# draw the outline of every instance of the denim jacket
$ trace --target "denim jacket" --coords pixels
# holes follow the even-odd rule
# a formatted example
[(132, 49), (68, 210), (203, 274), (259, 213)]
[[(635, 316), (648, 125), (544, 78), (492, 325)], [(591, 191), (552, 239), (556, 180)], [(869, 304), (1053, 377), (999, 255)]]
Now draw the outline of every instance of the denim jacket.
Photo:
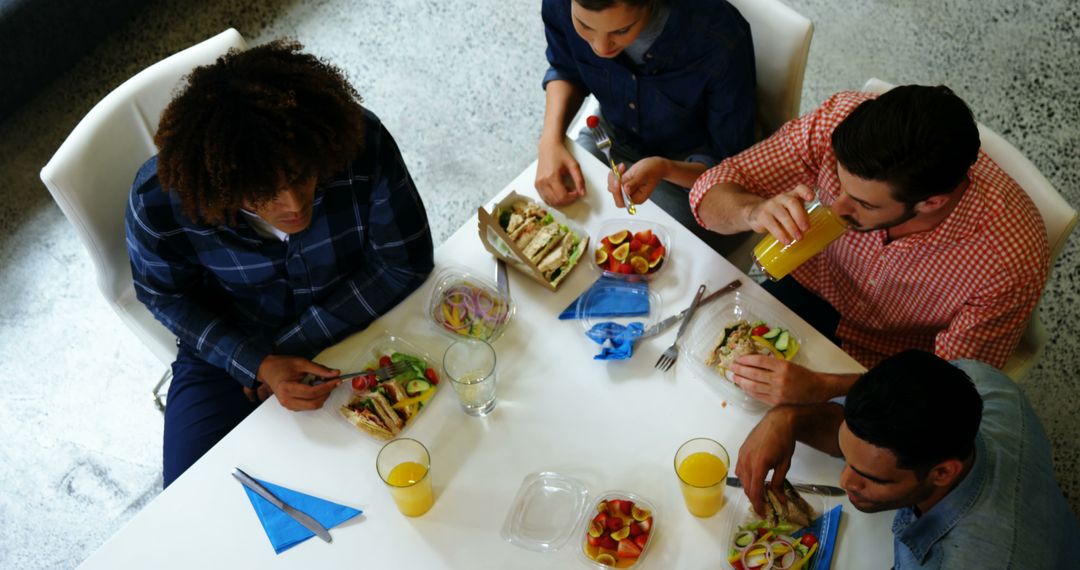
[(662, 32), (645, 54), (645, 64), (640, 68), (624, 53), (612, 59), (600, 58), (574, 30), (570, 10), (571, 0), (543, 0), (542, 10), (550, 67), (544, 77), (543, 84), (559, 78), (581, 86), (597, 98), (605, 119), (614, 129), (613, 138), (645, 155), (671, 156), (680, 153), (692, 160), (713, 166), (721, 160), (753, 144), (754, 126), (755, 67), (750, 27), (735, 8), (723, 0), (672, 0), (670, 14)]
[(962, 482), (945, 497), (919, 518), (910, 507), (899, 510), (893, 521), (895, 569), (1043, 569), (1076, 567), (1075, 547), (1080, 543), (1080, 527), (1055, 480), (1049, 441), (1030, 404), (1020, 389), (1005, 375), (989, 365), (969, 360), (953, 362), (971, 377), (984, 400), (983, 418), (977, 438), (974, 464)]

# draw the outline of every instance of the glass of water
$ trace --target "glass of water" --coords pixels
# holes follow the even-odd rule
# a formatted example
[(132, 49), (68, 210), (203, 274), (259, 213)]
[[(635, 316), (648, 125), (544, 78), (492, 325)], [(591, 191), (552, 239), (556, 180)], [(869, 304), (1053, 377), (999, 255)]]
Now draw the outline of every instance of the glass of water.
[(485, 416), (495, 408), (496, 380), (496, 354), (492, 346), (483, 340), (464, 339), (455, 342), (449, 346), (444, 354), (443, 367), (454, 388), (465, 414), (476, 416)]

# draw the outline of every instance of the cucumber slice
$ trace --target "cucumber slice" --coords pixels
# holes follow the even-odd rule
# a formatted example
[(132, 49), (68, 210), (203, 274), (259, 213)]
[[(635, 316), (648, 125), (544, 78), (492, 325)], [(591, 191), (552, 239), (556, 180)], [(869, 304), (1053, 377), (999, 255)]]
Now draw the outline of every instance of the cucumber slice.
[(406, 385), (406, 391), (410, 396), (414, 396), (424, 392), (431, 388), (431, 384), (424, 380), (417, 380), (410, 380)]
[(750, 325), (751, 329), (756, 328), (765, 324), (764, 321), (759, 320), (754, 322)]
[(748, 546), (753, 542), (754, 538), (754, 533), (750, 532), (743, 532), (738, 534), (734, 542), (737, 547), (742, 548)]
[(774, 345), (777, 350), (783, 352), (787, 350), (790, 340), (790, 336), (788, 331), (783, 331), (779, 336)]
[(776, 328), (770, 328), (770, 330), (763, 335), (762, 334), (762, 338), (770, 340), (781, 334), (784, 329)]

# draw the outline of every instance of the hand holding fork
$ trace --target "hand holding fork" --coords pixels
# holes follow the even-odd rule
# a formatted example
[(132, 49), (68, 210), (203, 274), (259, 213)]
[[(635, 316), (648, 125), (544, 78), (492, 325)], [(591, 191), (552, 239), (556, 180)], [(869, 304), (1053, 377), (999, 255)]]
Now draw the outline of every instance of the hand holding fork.
[(611, 155), (612, 142), (610, 138), (599, 125), (599, 118), (594, 115), (590, 115), (586, 121), (587, 126), (590, 128), (595, 139), (597, 148), (605, 155), (613, 172), (628, 213), (632, 215), (636, 214), (636, 208), (623, 187), (621, 174)]

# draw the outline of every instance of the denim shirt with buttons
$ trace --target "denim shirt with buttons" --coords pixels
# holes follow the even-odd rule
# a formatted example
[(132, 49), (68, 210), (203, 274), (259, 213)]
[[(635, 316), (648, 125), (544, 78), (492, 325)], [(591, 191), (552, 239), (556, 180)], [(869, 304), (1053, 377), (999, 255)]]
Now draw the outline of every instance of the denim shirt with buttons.
[(574, 30), (570, 8), (572, 0), (544, 0), (542, 8), (550, 67), (544, 77), (543, 86), (553, 80), (566, 80), (584, 88), (598, 99), (605, 120), (613, 127), (615, 139), (645, 155), (678, 156), (711, 166), (751, 145), (754, 137), (755, 73), (752, 39), (749, 26), (735, 8), (723, 0), (673, 0), (662, 31), (644, 54), (643, 64), (638, 65), (625, 53), (611, 59), (600, 58)]
[(1020, 389), (999, 370), (980, 362), (961, 360), (953, 363), (971, 377), (983, 399), (984, 409), (972, 468), (958, 486), (925, 513), (917, 517), (912, 508), (903, 508), (896, 513), (893, 523), (895, 570), (926, 569), (1008, 568), (1030, 569), (1075, 567), (1075, 546), (1080, 543), (1080, 527), (1055, 480), (1049, 441), (1029, 402)]

